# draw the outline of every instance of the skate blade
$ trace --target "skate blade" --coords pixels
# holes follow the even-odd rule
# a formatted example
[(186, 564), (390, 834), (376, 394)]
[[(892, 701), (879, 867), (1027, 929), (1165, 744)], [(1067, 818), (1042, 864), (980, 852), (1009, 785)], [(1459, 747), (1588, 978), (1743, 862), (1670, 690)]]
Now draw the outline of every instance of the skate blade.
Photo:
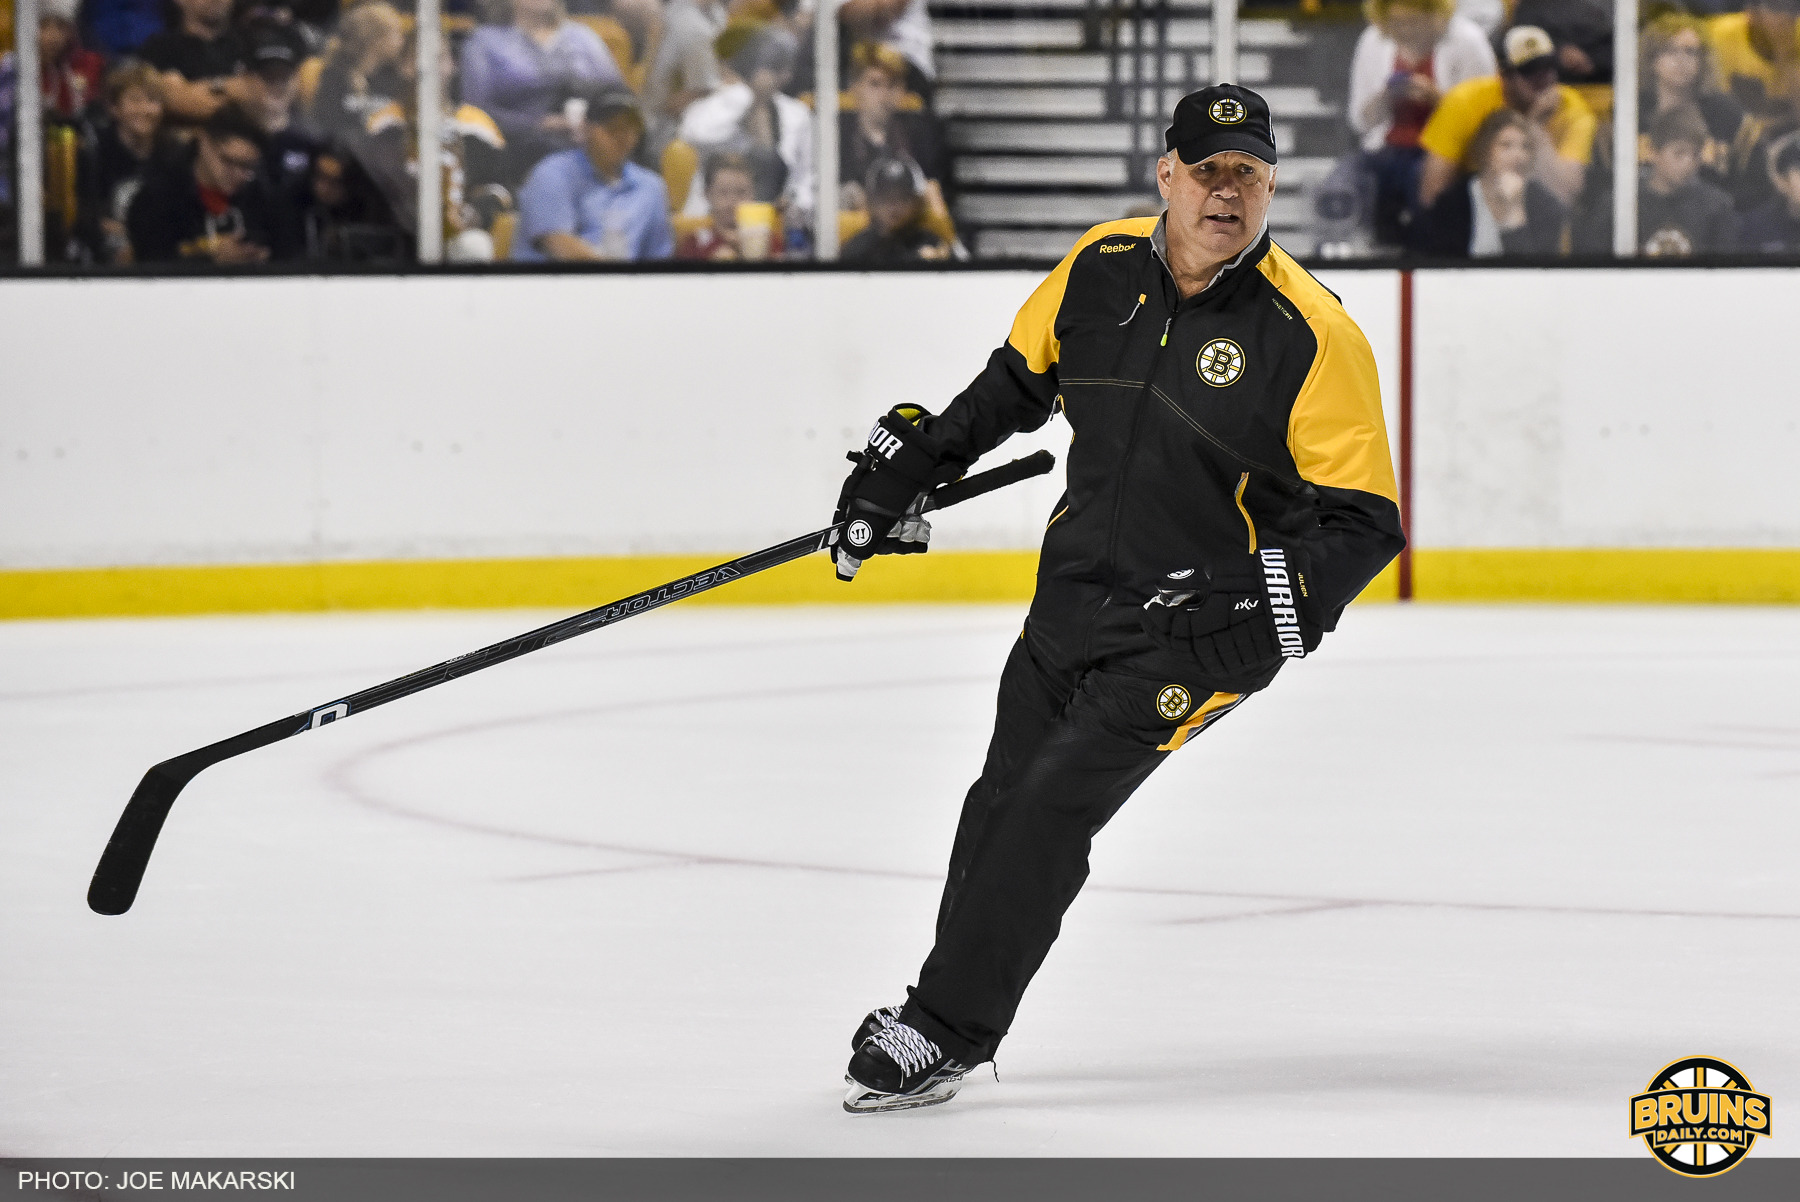
[(843, 1104), (843, 1110), (853, 1114), (882, 1113), (937, 1105), (951, 1100), (959, 1090), (961, 1078), (938, 1082), (917, 1093), (906, 1095), (887, 1094), (874, 1091), (846, 1076), (845, 1081), (848, 1088)]

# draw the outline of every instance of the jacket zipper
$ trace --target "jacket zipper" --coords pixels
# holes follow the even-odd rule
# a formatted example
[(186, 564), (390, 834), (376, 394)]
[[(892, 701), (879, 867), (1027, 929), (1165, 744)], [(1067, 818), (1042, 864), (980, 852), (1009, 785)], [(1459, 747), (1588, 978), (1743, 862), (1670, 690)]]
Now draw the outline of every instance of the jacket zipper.
[(1258, 549), (1258, 543), (1255, 525), (1244, 503), (1244, 496), (1250, 477), (1250, 472), (1245, 472), (1241, 474), (1235, 494), (1235, 501), (1245, 521), (1248, 533), (1248, 553), (1254, 555)]
[[(1107, 566), (1109, 575), (1116, 575), (1116, 540), (1128, 480), (1143, 412), (1146, 407), (1160, 361), (1162, 349), (1166, 348), (1174, 315), (1172, 311), (1164, 325), (1157, 351), (1153, 355), (1138, 402), (1135, 406), (1119, 475), (1115, 484), (1115, 501), (1110, 525), (1107, 552)], [(1114, 602), (1116, 582), (1108, 590), (1101, 608)]]

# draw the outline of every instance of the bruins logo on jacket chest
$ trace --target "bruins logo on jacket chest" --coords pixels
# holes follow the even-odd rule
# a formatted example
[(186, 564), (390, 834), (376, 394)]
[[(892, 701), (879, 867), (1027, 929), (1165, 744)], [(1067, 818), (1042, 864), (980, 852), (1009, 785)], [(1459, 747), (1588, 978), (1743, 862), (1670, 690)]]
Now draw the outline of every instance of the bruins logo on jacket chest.
[(1216, 339), (1201, 349), (1196, 358), (1196, 370), (1201, 380), (1214, 387), (1226, 387), (1236, 382), (1243, 373), (1245, 365), (1245, 354), (1238, 344), (1228, 339)]

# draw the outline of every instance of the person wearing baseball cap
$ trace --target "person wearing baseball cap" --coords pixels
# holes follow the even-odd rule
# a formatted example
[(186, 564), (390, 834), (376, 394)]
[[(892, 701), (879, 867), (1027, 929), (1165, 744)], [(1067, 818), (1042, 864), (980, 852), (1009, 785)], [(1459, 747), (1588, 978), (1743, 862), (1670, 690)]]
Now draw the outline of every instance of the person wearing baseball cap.
[[(1284, 662), (1316, 652), (1348, 603), (1405, 546), (1376, 370), (1369, 343), (1338, 300), (1273, 241), (1268, 224), (1279, 158), (1267, 103), (1251, 89), (1221, 84), (1183, 97), (1174, 109), (1156, 172), (1164, 213), (1090, 228), (1026, 302), (983, 372), (937, 416), (910, 399), (881, 417), (840, 494), (833, 551), (839, 579), (853, 580), (870, 556), (928, 549), (918, 500), (933, 484), (954, 478), (1013, 433), (1038, 429), (1060, 410), (1075, 433), (1066, 459), (1067, 491), (1049, 515), (1029, 616), (1001, 675), (995, 725), (984, 768), (963, 801), (931, 949), (904, 1004), (877, 1007), (855, 1029), (844, 1107), (854, 1114), (892, 1111), (949, 1101), (970, 1069), (992, 1058), (1087, 875), (1090, 843), (1164, 759), (1274, 681)], [(928, 741), (859, 717), (841, 723), (843, 745), (863, 747), (869, 771), (933, 752)], [(1332, 714), (1291, 706), (1280, 720), (1299, 744)], [(871, 920), (864, 938), (882, 942), (902, 936)]]
[(1595, 113), (1575, 88), (1559, 83), (1556, 43), (1541, 27), (1515, 24), (1496, 39), (1498, 75), (1468, 80), (1448, 90), (1419, 137), (1426, 154), (1420, 177), (1420, 208), (1429, 208), (1459, 174), (1479, 169), (1468, 159), (1478, 132), (1489, 116), (1508, 107), (1531, 122), (1537, 176), (1565, 207), (1571, 207), (1581, 192), (1598, 122)]
[(580, 145), (542, 158), (531, 171), (519, 193), (519, 221), (509, 257), (514, 261), (632, 261), (670, 258), (674, 248), (666, 185), (661, 176), (630, 160), (646, 129), (640, 101), (628, 87), (608, 81), (591, 81), (576, 86), (571, 97), (580, 120), (576, 130)]

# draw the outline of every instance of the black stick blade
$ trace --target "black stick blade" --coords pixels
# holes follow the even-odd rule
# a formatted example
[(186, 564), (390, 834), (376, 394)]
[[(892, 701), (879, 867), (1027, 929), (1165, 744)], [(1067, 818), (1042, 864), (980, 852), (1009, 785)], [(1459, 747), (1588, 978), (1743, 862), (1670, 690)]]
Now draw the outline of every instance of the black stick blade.
[(178, 795), (203, 765), (190, 767), (181, 762), (188, 756), (154, 765), (144, 776), (127, 805), (103, 853), (86, 896), (91, 910), (102, 915), (124, 914), (133, 904), (161, 829)]

